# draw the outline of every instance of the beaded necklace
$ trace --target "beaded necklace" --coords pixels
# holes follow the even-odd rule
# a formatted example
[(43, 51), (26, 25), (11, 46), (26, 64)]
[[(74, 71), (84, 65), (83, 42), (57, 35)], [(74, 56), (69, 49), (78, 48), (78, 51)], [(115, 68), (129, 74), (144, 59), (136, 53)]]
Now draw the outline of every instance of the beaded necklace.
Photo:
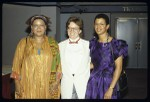
[(105, 47), (106, 47), (108, 43), (109, 35), (107, 33), (107, 39), (105, 44), (104, 42), (102, 46)]

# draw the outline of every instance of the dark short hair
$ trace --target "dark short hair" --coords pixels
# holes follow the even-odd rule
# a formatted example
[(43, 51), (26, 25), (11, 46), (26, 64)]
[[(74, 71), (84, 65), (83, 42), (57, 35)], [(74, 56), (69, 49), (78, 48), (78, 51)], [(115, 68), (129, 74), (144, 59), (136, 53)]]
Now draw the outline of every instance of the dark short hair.
[(109, 17), (105, 14), (99, 14), (97, 15), (96, 16), (94, 20), (94, 24), (95, 22), (95, 20), (101, 18), (103, 18), (105, 21), (107, 26), (109, 23)]
[[(96, 19), (98, 19), (103, 18), (105, 21), (107, 26), (109, 23), (109, 17), (105, 14), (99, 14), (95, 16), (94, 22), (95, 24)], [(96, 37), (98, 40), (99, 38), (95, 30), (94, 31), (94, 35), (93, 33), (94, 37)], [(109, 28), (108, 31), (109, 33)]]
[(78, 25), (80, 30), (84, 29), (83, 28), (83, 23), (82, 19), (81, 19), (78, 17), (73, 16), (69, 18), (66, 24), (66, 28), (68, 28), (68, 24), (69, 26), (70, 22), (73, 22)]

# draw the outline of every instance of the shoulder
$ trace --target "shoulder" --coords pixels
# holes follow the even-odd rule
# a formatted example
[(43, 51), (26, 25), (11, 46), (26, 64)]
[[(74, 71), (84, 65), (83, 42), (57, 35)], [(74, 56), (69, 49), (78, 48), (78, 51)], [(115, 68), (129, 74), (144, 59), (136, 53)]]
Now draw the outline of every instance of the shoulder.
[(98, 41), (97, 42), (97, 38), (93, 37), (95, 38), (93, 38), (89, 41), (90, 45), (91, 46), (95, 46), (96, 45)]
[(16, 49), (24, 49), (25, 44), (26, 46), (27, 41), (27, 37), (23, 37), (25, 38), (21, 38), (18, 43), (16, 47)]
[(60, 44), (57, 45), (61, 46), (67, 43), (68, 39), (65, 40), (58, 43)]
[(58, 44), (58, 43), (53, 37), (49, 36), (48, 39), (50, 43), (53, 43)]
[(59, 52), (59, 47), (57, 41), (52, 37), (48, 37), (49, 43), (53, 56), (56, 56)]
[(27, 37), (23, 37), (25, 38), (20, 39), (18, 45), (21, 45), (26, 43), (27, 41)]
[(81, 38), (80, 40), (85, 43), (89, 43), (89, 41)]
[(83, 44), (89, 46), (89, 41), (84, 39), (80, 39)]
[(80, 41), (85, 47), (86, 45), (89, 49), (89, 41), (81, 38), (80, 40), (82, 41)]
[(116, 39), (114, 38), (111, 42), (114, 52), (114, 53), (116, 57), (116, 58), (120, 56), (121, 55), (123, 55), (123, 57), (126, 57), (128, 53), (128, 45), (125, 40), (120, 39)]
[(27, 37), (23, 37), (25, 38), (20, 39), (20, 42), (25, 42), (27, 39)]
[(125, 40), (113, 38), (111, 43), (115, 46), (117, 47), (122, 46), (127, 46), (127, 42)]

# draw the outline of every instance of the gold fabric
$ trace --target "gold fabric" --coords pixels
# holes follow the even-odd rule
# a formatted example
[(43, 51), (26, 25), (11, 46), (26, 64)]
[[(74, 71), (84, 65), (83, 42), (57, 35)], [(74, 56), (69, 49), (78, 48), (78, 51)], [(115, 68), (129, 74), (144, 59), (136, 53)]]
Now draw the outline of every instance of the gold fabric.
[[(44, 36), (44, 41), (41, 48), (40, 52), (40, 56), (38, 53), (38, 45), (32, 37), (27, 37), (27, 42), (25, 37), (18, 43), (14, 57), (12, 71), (17, 73), (21, 76), (21, 80), (20, 83), (22, 87), (23, 91), (21, 94), (23, 95), (20, 97), (16, 94), (15, 93), (15, 98), (28, 99), (48, 99), (55, 98), (50, 94), (51, 92), (49, 91), (50, 85), (51, 66), (52, 66), (53, 57), (50, 45), (47, 36)], [(58, 65), (59, 67), (57, 71), (60, 73), (61, 73), (60, 66), (61, 65)], [(60, 92), (57, 92), (58, 96), (57, 98), (59, 98), (60, 94)]]

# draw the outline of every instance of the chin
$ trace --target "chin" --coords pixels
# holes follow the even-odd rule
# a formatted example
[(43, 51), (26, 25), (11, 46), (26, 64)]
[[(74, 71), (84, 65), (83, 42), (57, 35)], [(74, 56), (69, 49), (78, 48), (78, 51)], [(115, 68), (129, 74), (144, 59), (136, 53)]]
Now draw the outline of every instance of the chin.
[(74, 39), (76, 37), (70, 36), (69, 37), (69, 38)]
[(40, 37), (44, 36), (44, 34), (38, 34), (35, 36)]
[(103, 35), (105, 33), (97, 33), (97, 35)]
[(72, 39), (76, 39), (76, 37), (69, 37)]

